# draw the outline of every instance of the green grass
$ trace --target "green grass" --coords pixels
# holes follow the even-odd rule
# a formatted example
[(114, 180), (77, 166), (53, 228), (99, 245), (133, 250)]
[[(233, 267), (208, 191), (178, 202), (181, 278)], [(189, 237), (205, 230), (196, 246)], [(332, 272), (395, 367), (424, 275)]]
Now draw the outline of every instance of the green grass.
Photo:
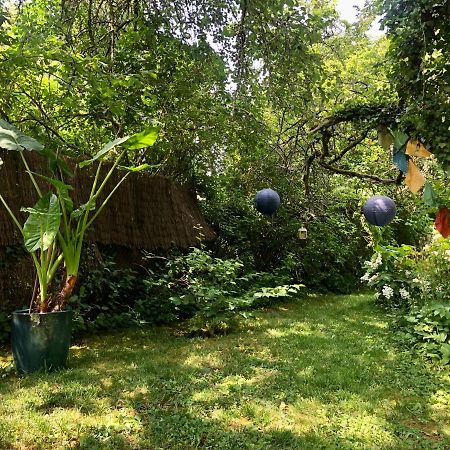
[[(243, 331), (228, 336), (204, 340), (176, 337), (170, 328), (135, 330), (88, 338), (71, 350), (70, 369), (51, 374), (38, 374), (24, 378), (10, 376), (0, 380), (0, 449), (196, 449), (384, 449), (450, 449), (450, 379), (448, 370), (434, 370), (395, 346), (384, 315), (372, 303), (367, 295), (348, 296), (313, 296), (260, 313)], [(4, 352), (2, 362), (9, 356)]]

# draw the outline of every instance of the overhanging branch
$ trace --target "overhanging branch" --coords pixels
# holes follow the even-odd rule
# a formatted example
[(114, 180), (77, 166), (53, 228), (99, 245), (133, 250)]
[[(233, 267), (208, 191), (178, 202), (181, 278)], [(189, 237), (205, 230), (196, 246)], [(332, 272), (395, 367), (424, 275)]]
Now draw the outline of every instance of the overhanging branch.
[(342, 150), (342, 151), (327, 163), (332, 164), (333, 164), (340, 160), (351, 150), (361, 143), (367, 136), (370, 130), (368, 129), (366, 130), (365, 130), (361, 136), (353, 141)]
[(401, 182), (402, 177), (398, 177), (395, 179), (384, 179), (380, 177), (373, 175), (369, 174), (365, 174), (353, 171), (341, 169), (335, 167), (322, 161), (318, 161), (321, 166), (326, 169), (335, 173), (347, 176), (355, 177), (361, 179), (368, 179), (376, 182), (380, 184), (386, 184), (384, 185), (393, 184), (399, 184), (399, 179)]

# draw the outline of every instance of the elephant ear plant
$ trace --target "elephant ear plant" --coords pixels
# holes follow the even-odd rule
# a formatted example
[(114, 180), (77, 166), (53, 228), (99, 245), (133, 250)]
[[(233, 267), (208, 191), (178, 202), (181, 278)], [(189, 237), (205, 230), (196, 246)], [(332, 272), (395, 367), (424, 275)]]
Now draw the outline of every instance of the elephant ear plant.
[[(29, 215), (23, 227), (0, 192), (0, 201), (6, 209), (23, 237), (25, 246), (30, 253), (36, 269), (37, 281), (29, 312), (45, 312), (63, 310), (73, 290), (77, 280), (83, 243), (86, 232), (106, 205), (114, 193), (125, 180), (131, 172), (148, 169), (152, 166), (145, 164), (136, 167), (123, 167), (118, 165), (126, 153), (153, 146), (158, 136), (158, 127), (152, 126), (139, 133), (114, 140), (108, 143), (90, 159), (78, 163), (80, 169), (93, 164), (98, 164), (87, 201), (76, 209), (70, 195), (73, 187), (64, 180), (69, 177), (70, 172), (64, 162), (53, 153), (47, 150), (36, 140), (25, 135), (9, 123), (0, 120), (0, 148), (19, 152), (26, 171), (40, 199), (33, 207), (20, 209)], [(34, 151), (48, 158), (54, 174), (50, 177), (32, 172), (27, 161), (26, 152)], [(117, 184), (104, 198), (98, 205), (99, 198), (112, 174), (118, 166), (125, 171)], [(55, 296), (50, 288), (60, 265), (64, 264), (65, 274), (60, 290)], [(112, 165), (102, 177), (102, 167), (104, 160), (111, 156)], [(52, 187), (54, 191), (43, 192), (37, 181), (39, 179)]]

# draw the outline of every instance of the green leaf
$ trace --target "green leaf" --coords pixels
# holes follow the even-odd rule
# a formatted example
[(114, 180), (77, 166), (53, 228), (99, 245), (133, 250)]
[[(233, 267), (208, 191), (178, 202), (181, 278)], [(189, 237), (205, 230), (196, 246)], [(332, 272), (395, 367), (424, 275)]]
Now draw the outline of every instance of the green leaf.
[(153, 145), (157, 139), (159, 134), (159, 127), (155, 126), (151, 126), (140, 132), (131, 136), (128, 141), (124, 147), (130, 150), (135, 150), (144, 148), (149, 147)]
[(426, 205), (432, 207), (437, 207), (439, 203), (439, 199), (437, 194), (434, 190), (430, 182), (427, 181), (424, 188), (423, 196), (423, 200)]
[(80, 162), (79, 165), (80, 168), (87, 166), (100, 159), (106, 155), (117, 146), (125, 142), (130, 139), (130, 136), (124, 136), (126, 137), (119, 138), (109, 142), (92, 158), (88, 160)]
[(141, 164), (143, 165), (135, 166), (121, 166), (118, 168), (125, 170), (127, 170), (131, 172), (136, 172), (153, 169), (157, 168), (161, 166), (161, 164), (154, 165), (146, 164)]
[(36, 140), (23, 134), (23, 133), (12, 125), (5, 121), (0, 120), (0, 147), (7, 150), (20, 151), (26, 150), (31, 151), (42, 151), (44, 147)]
[(60, 205), (57, 197), (54, 193), (49, 192), (39, 200), (33, 208), (22, 208), (21, 211), (28, 212), (29, 216), (23, 227), (25, 247), (30, 253), (40, 249), (45, 250), (52, 244), (59, 230), (60, 224)]
[(101, 159), (117, 146), (122, 144), (127, 143), (124, 147), (128, 150), (134, 150), (141, 149), (147, 147), (152, 146), (156, 140), (158, 136), (159, 128), (155, 126), (150, 126), (152, 127), (147, 128), (141, 132), (131, 136), (127, 136), (120, 138), (114, 140), (108, 143), (92, 158), (88, 160), (79, 163), (79, 167), (81, 168), (91, 164), (97, 160)]
[(54, 173), (59, 169), (63, 174), (69, 177), (74, 177), (74, 173), (70, 169), (66, 162), (55, 153), (51, 150), (47, 149), (43, 149), (39, 154), (48, 158), (50, 170)]
[(73, 202), (68, 192), (74, 188), (57, 179), (50, 178), (40, 174), (34, 173), (37, 176), (43, 179), (50, 184), (56, 188), (58, 195), (64, 203), (65, 209), (69, 212), (73, 210)]
[(89, 210), (90, 211), (95, 210), (96, 206), (95, 202), (91, 201), (84, 204), (80, 205), (80, 207), (75, 210), (71, 212), (71, 217), (76, 220), (79, 220), (88, 208)]
[(444, 343), (441, 347), (442, 356), (441, 363), (442, 364), (448, 364), (450, 361), (450, 344), (446, 343)]

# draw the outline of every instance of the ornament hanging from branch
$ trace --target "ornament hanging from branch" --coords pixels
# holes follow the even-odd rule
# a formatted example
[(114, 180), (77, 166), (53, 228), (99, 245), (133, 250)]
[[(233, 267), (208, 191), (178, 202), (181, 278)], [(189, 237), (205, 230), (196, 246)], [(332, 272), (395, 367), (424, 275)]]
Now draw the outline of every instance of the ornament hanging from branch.
[(406, 154), (410, 156), (419, 157), (429, 158), (432, 154), (430, 152), (420, 141), (416, 140), (409, 140), (406, 147)]
[(394, 202), (391, 198), (384, 196), (373, 196), (367, 200), (363, 207), (363, 213), (366, 219), (371, 225), (382, 226), (388, 225), (392, 221), (395, 216), (396, 212), (396, 206)]
[(271, 189), (264, 189), (257, 192), (255, 196), (254, 203), (256, 209), (261, 213), (267, 215), (272, 215), (276, 212), (279, 207), (281, 201), (279, 196), (277, 192)]
[(416, 193), (424, 186), (426, 179), (411, 159), (408, 162), (408, 171), (405, 178), (405, 184), (407, 185), (411, 192)]
[(444, 207), (439, 209), (438, 213), (435, 220), (435, 227), (445, 239), (446, 238), (450, 235), (450, 211), (448, 208)]
[(306, 240), (308, 236), (307, 227), (306, 229), (303, 225), (298, 231), (298, 238), (301, 240)]

